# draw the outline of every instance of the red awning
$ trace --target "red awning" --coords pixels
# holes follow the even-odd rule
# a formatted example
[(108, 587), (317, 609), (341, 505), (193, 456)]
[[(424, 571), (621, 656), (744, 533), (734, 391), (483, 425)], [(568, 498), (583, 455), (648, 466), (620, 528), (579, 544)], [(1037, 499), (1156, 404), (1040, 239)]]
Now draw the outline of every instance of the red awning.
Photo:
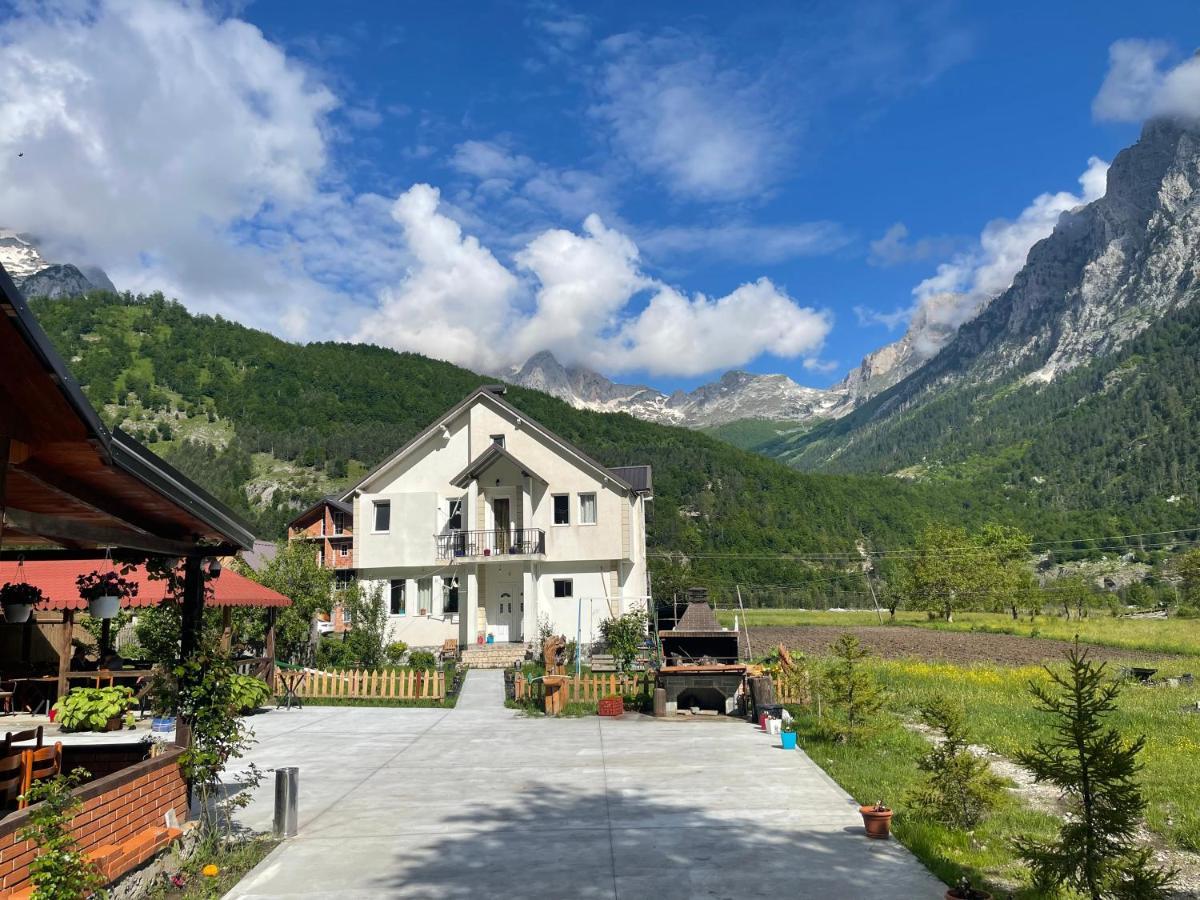
[[(79, 596), (75, 578), (94, 570), (109, 567), (110, 563), (91, 563), (74, 560), (34, 560), (19, 565), (14, 561), (0, 561), (0, 583), (24, 581), (40, 588), (46, 600), (38, 606), (37, 610), (86, 610), (88, 603)], [(213, 596), (205, 601), (208, 606), (275, 607), (291, 606), (292, 601), (283, 595), (227, 568), (223, 568), (219, 576), (210, 582)], [(158, 606), (166, 597), (166, 581), (150, 579), (144, 567), (138, 566), (123, 577), (138, 584), (137, 597), (123, 598), (121, 608), (140, 608)]]

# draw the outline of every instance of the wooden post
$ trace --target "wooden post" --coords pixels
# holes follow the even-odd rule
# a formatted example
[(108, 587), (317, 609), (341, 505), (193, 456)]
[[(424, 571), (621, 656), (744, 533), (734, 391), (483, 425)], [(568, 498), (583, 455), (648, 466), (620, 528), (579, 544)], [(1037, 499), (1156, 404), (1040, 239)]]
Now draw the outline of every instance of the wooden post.
[(111, 637), (111, 619), (107, 618), (101, 620), (101, 631), (99, 653), (99, 662), (104, 666), (104, 660), (110, 655), (112, 650)]
[(200, 645), (204, 598), (204, 581), (201, 569), (201, 556), (186, 556), (184, 562), (183, 600), (181, 614), (181, 659), (185, 662), (195, 655)]
[(228, 654), (231, 649), (232, 643), (232, 606), (224, 606), (221, 611), (222, 613), (222, 629), (221, 646), (223, 651)]
[(275, 682), (276, 629), (277, 608), (269, 607), (267, 613), (267, 628), (264, 649), (265, 654), (268, 659), (268, 672), (267, 683), (273, 686)]
[(57, 690), (57, 697), (65, 696), (69, 690), (69, 684), (68, 673), (70, 669), (72, 652), (71, 644), (74, 622), (74, 610), (64, 610), (62, 629), (59, 642), (59, 660)]

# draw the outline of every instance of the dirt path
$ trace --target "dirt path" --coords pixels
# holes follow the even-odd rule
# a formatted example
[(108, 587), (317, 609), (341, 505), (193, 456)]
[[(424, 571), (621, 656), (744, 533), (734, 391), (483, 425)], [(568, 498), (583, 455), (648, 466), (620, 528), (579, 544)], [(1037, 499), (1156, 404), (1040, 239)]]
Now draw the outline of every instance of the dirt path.
[[(751, 627), (750, 634), (754, 655), (760, 655), (782, 642), (789, 648), (813, 655), (825, 655), (830, 645), (843, 633), (852, 633), (876, 655), (888, 659), (915, 657), (924, 660), (966, 664), (979, 662), (1012, 665), (1026, 665), (1061, 659), (1071, 644), (1065, 641), (1000, 634), (942, 631), (906, 626), (868, 626), (846, 627), (822, 626), (773, 626)], [(1126, 662), (1181, 658), (1166, 655), (1101, 646), (1090, 645), (1096, 659)]]

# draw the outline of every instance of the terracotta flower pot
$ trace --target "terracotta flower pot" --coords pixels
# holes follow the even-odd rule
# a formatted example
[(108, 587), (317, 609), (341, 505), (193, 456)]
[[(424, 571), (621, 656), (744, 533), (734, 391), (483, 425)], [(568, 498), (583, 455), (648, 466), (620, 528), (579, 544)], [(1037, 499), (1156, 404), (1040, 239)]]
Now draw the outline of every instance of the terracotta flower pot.
[(890, 828), (893, 811), (889, 809), (883, 810), (878, 810), (871, 806), (861, 806), (860, 810), (867, 836), (874, 839), (888, 839), (890, 835)]

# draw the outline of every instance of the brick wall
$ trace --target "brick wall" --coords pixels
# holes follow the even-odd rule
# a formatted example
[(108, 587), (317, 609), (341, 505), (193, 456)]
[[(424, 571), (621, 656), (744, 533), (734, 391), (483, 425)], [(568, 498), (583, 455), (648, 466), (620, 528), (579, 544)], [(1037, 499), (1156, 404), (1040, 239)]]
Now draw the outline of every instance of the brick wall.
[[(180, 749), (172, 749), (160, 756), (140, 762), (77, 788), (75, 793), (83, 802), (82, 809), (73, 822), (72, 828), (82, 848), (88, 852), (106, 845), (118, 845), (151, 828), (163, 826), (166, 812), (173, 808), (180, 823), (187, 818), (187, 788), (179, 766)], [(29, 886), (29, 865), (36, 855), (35, 844), (18, 840), (18, 834), (28, 822), (28, 811), (18, 811), (0, 820), (0, 892), (5, 896)], [(107, 873), (114, 878), (124, 871)]]

